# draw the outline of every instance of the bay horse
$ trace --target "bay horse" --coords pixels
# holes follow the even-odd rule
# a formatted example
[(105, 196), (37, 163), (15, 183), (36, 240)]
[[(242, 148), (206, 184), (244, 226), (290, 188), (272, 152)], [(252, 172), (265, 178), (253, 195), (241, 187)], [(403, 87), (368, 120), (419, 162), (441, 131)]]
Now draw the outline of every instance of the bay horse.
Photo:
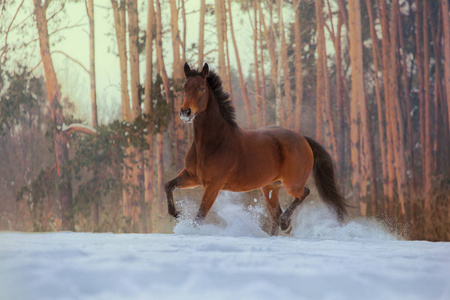
[[(304, 185), (313, 170), (319, 195), (337, 214), (339, 221), (343, 222), (346, 211), (346, 201), (338, 191), (334, 173), (334, 167), (331, 157), (319, 143), (294, 131), (276, 126), (253, 130), (242, 130), (235, 121), (235, 111), (228, 93), (224, 92), (220, 76), (209, 70), (209, 66), (205, 63), (201, 71), (192, 70), (186, 62), (184, 69), (186, 80), (184, 87), (184, 98), (180, 113), (181, 119), (185, 122), (193, 122), (194, 138), (185, 158), (185, 168), (173, 179), (165, 184), (169, 215), (177, 218), (181, 215), (174, 205), (173, 192), (175, 188), (192, 188), (203, 184), (204, 194), (195, 221), (196, 226), (202, 224), (221, 190), (240, 192), (261, 189), (265, 199), (264, 203), (270, 215), (271, 227), (270, 235), (277, 235), (279, 227), (284, 231), (291, 230), (290, 219), (295, 209), (299, 206), (311, 191)], [(291, 205), (283, 212), (278, 200), (279, 190), (283, 185), (288, 193), (295, 198)]]

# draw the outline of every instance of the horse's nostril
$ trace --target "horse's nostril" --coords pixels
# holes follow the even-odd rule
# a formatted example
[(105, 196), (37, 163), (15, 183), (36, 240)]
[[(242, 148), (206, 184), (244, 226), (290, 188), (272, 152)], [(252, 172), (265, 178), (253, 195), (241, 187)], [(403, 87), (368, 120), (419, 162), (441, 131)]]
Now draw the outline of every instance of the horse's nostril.
[(191, 110), (189, 107), (186, 111), (186, 115), (189, 116), (190, 116), (191, 112)]

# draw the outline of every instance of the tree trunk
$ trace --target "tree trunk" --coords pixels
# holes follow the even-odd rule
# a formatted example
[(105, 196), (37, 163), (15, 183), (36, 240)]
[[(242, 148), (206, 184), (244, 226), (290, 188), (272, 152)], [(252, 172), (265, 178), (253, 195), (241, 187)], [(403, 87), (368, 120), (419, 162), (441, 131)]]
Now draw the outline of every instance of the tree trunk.
[(262, 99), (260, 89), (259, 69), (258, 50), (258, 39), (259, 41), (258, 32), (258, 17), (257, 2), (255, 1), (253, 2), (254, 20), (253, 36), (254, 40), (254, 77), (255, 75), (254, 82), (255, 93), (256, 111), (256, 127), (262, 127)]
[(325, 119), (325, 137), (326, 137), (325, 141), (327, 146), (330, 151), (334, 161), (337, 161), (337, 145), (335, 131), (334, 122), (331, 105), (330, 90), (330, 82), (328, 73), (328, 69), (326, 49), (325, 44), (322, 50), (324, 51), (323, 56), (322, 69), (324, 81), (323, 116), (324, 121)]
[[(361, 184), (363, 193), (363, 198), (367, 197), (366, 191), (368, 179), (370, 179), (370, 196), (372, 207), (372, 214), (375, 214), (376, 208), (376, 188), (373, 155), (372, 135), (370, 126), (370, 122), (368, 114), (368, 105), (364, 90), (364, 72), (362, 46), (361, 33), (361, 26), (360, 5), (359, 1), (352, 0), (349, 4), (351, 3), (354, 11), (350, 13), (350, 8), (349, 11), (349, 20), (350, 32), (354, 29), (355, 39), (350, 46), (355, 48), (353, 52), (357, 57), (353, 61), (352, 67), (352, 96), (357, 95), (360, 102), (360, 114), (362, 129), (362, 137), (360, 141), (362, 150), (361, 152), (364, 158), (361, 162), (366, 170), (366, 178), (361, 178), (365, 181)], [(353, 88), (356, 87), (357, 91), (353, 95)], [(357, 77), (355, 81), (353, 81), (353, 75)], [(354, 82), (357, 86), (353, 86)]]
[[(273, 31), (273, 27), (271, 23), (268, 29), (266, 25), (264, 15), (260, 3), (258, 3), (258, 7), (260, 14), (260, 20), (262, 27), (269, 55), (271, 66), (271, 76), (273, 86), (276, 94), (275, 97), (278, 98), (277, 80), (278, 76), (277, 65), (277, 61), (275, 49), (275, 39)], [(276, 124), (280, 124), (280, 113), (278, 108), (276, 111)]]
[(218, 41), (218, 73), (224, 83), (225, 87), (227, 84), (226, 68), (225, 55), (225, 46), (224, 44), (226, 32), (224, 28), (224, 17), (225, 13), (224, 8), (224, 0), (215, 0), (215, 5), (214, 7), (216, 18), (217, 35)]
[(144, 190), (144, 201), (146, 205), (144, 212), (144, 218), (146, 226), (146, 232), (152, 232), (153, 228), (151, 222), (148, 221), (151, 215), (152, 208), (156, 202), (154, 195), (154, 123), (151, 118), (153, 113), (152, 94), (153, 62), (153, 29), (155, 24), (154, 15), (154, 7), (153, 0), (148, 0), (148, 5), (146, 35), (146, 63), (145, 86), (144, 111), (148, 123), (147, 128), (147, 142), (150, 148), (144, 152), (144, 156), (146, 159), (144, 170), (145, 179)]
[(231, 2), (232, 1), (228, 0), (228, 11), (230, 26), (230, 30), (233, 44), (235, 52), (237, 65), (238, 69), (238, 74), (239, 82), (241, 90), (242, 97), (244, 102), (247, 116), (248, 124), (249, 128), (253, 127), (251, 108), (250, 102), (245, 84), (238, 50), (237, 45), (236, 39), (235, 38), (233, 24), (231, 8)]
[(283, 14), (282, 10), (283, 8), (283, 0), (277, 0), (280, 1), (279, 10), (278, 15), (279, 13), (279, 21), (281, 25), (281, 30), (279, 34), (281, 35), (281, 45), (280, 49), (281, 55), (281, 61), (283, 74), (285, 101), (284, 100), (285, 105), (286, 127), (291, 128), (289, 129), (294, 129), (294, 114), (292, 94), (291, 87), (289, 67), (288, 58), (288, 46), (286, 40), (284, 27)]
[[(346, 116), (344, 86), (344, 82), (342, 62), (342, 46), (341, 38), (342, 26), (343, 26), (345, 17), (341, 9), (339, 8), (337, 29), (335, 38), (335, 42), (336, 72), (337, 105), (339, 113), (337, 114), (338, 130), (337, 134), (338, 136), (338, 150), (337, 148), (338, 156), (337, 165), (339, 174), (339, 178), (345, 178), (346, 174), (345, 170), (346, 168), (346, 146), (348, 142), (345, 136), (346, 131)], [(338, 3), (341, 5), (341, 2)]]
[(157, 174), (158, 194), (158, 201), (156, 202), (155, 209), (152, 210), (153, 215), (152, 216), (152, 221), (153, 227), (160, 230), (161, 228), (162, 213), (164, 213), (164, 210), (162, 204), (164, 200), (165, 193), (164, 188), (164, 131), (164, 127), (161, 127), (160, 131), (157, 135), (157, 152), (158, 170)]
[[(365, 160), (359, 160), (360, 154), (364, 150), (362, 141), (360, 137), (364, 138), (364, 132), (360, 133), (360, 129), (358, 119), (358, 107), (361, 106), (365, 96), (364, 93), (364, 87), (362, 63), (362, 53), (360, 15), (359, 2), (353, 0), (349, 0), (348, 4), (350, 45), (350, 61), (352, 73), (352, 82), (350, 112), (351, 123), (350, 125), (351, 147), (352, 184), (356, 189), (353, 193), (354, 197), (360, 196), (359, 203), (361, 215), (365, 217), (367, 205), (365, 197), (365, 193), (359, 193), (367, 188), (365, 186), (367, 178), (365, 174)], [(359, 201), (356, 198), (354, 202)], [(361, 170), (363, 174), (359, 174)]]
[[(164, 137), (165, 127), (161, 126), (157, 135), (157, 163), (158, 167), (157, 174), (157, 190), (158, 198), (153, 202), (152, 217), (152, 226), (154, 231), (161, 231), (161, 226), (162, 216), (164, 212), (163, 202), (165, 194), (164, 189)], [(156, 11), (155, 15), (156, 19), (156, 42), (157, 64), (157, 73), (162, 79), (166, 103), (169, 107), (171, 102), (170, 86), (169, 79), (166, 72), (164, 61), (162, 46), (162, 33), (161, 10), (160, 1), (156, 0)], [(155, 112), (155, 114), (161, 114), (161, 112)], [(161, 92), (159, 89), (157, 92)]]
[(268, 125), (267, 124), (267, 108), (266, 91), (266, 87), (265, 72), (264, 63), (263, 38), (262, 25), (263, 19), (262, 10), (260, 9), (260, 5), (258, 1), (255, 1), (256, 4), (259, 12), (259, 29), (260, 47), (261, 69), (261, 90), (262, 112), (262, 126)]
[[(138, 48), (139, 32), (138, 15), (137, 0), (127, 0), (128, 26), (129, 55), (130, 75), (131, 100), (132, 104), (132, 121), (134, 122), (141, 117), (142, 112), (140, 102), (140, 94), (139, 90), (140, 86), (140, 80), (139, 76), (140, 72), (139, 61), (139, 52)], [(139, 218), (141, 211), (140, 202), (143, 197), (142, 193), (144, 184), (144, 169), (142, 168), (143, 160), (143, 155), (142, 151), (130, 145), (130, 157), (131, 163), (129, 166), (132, 173), (130, 177), (132, 189), (129, 210), (124, 210), (124, 215), (131, 217), (133, 231), (139, 231)]]
[(303, 71), (302, 56), (301, 32), (300, 17), (300, 4), (299, 6), (301, 0), (293, 1), (295, 12), (295, 21), (294, 25), (295, 35), (295, 93), (296, 97), (295, 104), (295, 131), (300, 133), (301, 123), (302, 106), (303, 98)]
[(170, 0), (171, 22), (172, 47), (173, 53), (173, 77), (174, 85), (173, 83), (174, 97), (174, 113), (175, 137), (176, 137), (175, 141), (176, 157), (175, 165), (176, 169), (182, 169), (184, 165), (184, 158), (186, 151), (185, 132), (182, 120), (178, 116), (178, 112), (182, 105), (183, 97), (183, 92), (182, 85), (184, 77), (183, 66), (184, 65), (181, 61), (180, 56), (180, 48), (181, 46), (180, 33), (178, 25), (178, 10), (176, 0)]
[(111, 0), (112, 5), (113, 9), (114, 19), (114, 23), (120, 63), (121, 87), (121, 96), (122, 100), (121, 109), (121, 117), (123, 121), (131, 121), (132, 117), (131, 113), (130, 100), (128, 90), (127, 60), (126, 39), (126, 31), (125, 0), (120, 0), (120, 6), (116, 0)]
[(423, 14), (423, 35), (424, 57), (424, 102), (425, 114), (424, 118), (425, 124), (425, 144), (423, 145), (425, 161), (423, 161), (424, 171), (423, 177), (424, 184), (425, 206), (424, 204), (426, 218), (430, 218), (431, 206), (431, 199), (430, 195), (432, 174), (431, 169), (432, 165), (431, 140), (431, 122), (430, 118), (431, 116), (430, 107), (431, 103), (430, 76), (430, 58), (429, 43), (428, 22), (429, 12), (427, 3), (424, 1)]
[[(286, 127), (285, 103), (283, 100), (281, 82), (282, 84), (282, 41), (281, 34), (283, 30), (283, 26), (281, 21), (282, 13), (281, 15), (282, 0), (276, 0), (277, 9), (278, 15), (278, 23), (277, 50), (277, 56), (278, 54), (277, 63), (277, 76), (275, 86), (276, 94), (277, 96), (275, 100), (276, 104), (277, 125), (281, 125), (282, 127)], [(270, 26), (272, 29), (273, 27), (274, 37), (277, 33), (274, 28), (273, 16), (271, 13)]]
[[(89, 25), (89, 38), (90, 60), (90, 82), (91, 104), (91, 123), (92, 127), (97, 128), (98, 126), (97, 106), (96, 95), (96, 89), (95, 66), (95, 37), (94, 14), (94, 9), (93, 0), (87, 0), (85, 1)], [(94, 231), (98, 232), (99, 228), (99, 204), (98, 199), (93, 199), (92, 208), (91, 206), (92, 216), (92, 220), (94, 224)], [(94, 176), (98, 176), (98, 174), (94, 174)]]
[[(383, 187), (383, 195), (387, 198), (388, 192), (387, 178), (388, 176), (387, 172), (386, 159), (386, 151), (384, 125), (383, 106), (381, 96), (380, 86), (378, 74), (379, 74), (379, 68), (378, 55), (379, 51), (378, 44), (378, 36), (375, 30), (374, 26), (374, 22), (370, 0), (365, 0), (368, 11), (370, 29), (370, 33), (372, 41), (372, 52), (374, 69), (375, 87), (377, 106), (378, 127), (379, 133), (379, 138), (381, 158), (382, 173), (383, 177), (382, 179)], [(376, 202), (372, 202), (372, 214), (375, 215), (377, 209), (375, 206)]]
[(385, 100), (386, 128), (386, 150), (388, 178), (388, 215), (392, 217), (394, 208), (394, 193), (395, 173), (394, 166), (395, 164), (393, 150), (392, 126), (395, 126), (391, 123), (390, 118), (391, 111), (390, 104), (391, 100), (389, 88), (390, 77), (389, 68), (389, 53), (390, 45), (387, 9), (386, 8), (386, 0), (380, 0), (380, 15), (382, 31), (382, 37), (383, 71), (384, 96)]
[(318, 51), (317, 76), (317, 84), (316, 93), (319, 99), (319, 94), (321, 100), (318, 99), (317, 104), (321, 104), (322, 112), (319, 109), (316, 113), (320, 120), (316, 120), (317, 125), (316, 132), (322, 133), (322, 127), (326, 136), (324, 140), (326, 146), (330, 151), (334, 161), (338, 160), (336, 156), (337, 152), (336, 139), (334, 129), (334, 123), (331, 111), (330, 86), (328, 75), (327, 55), (325, 43), (325, 33), (324, 31), (325, 23), (323, 15), (323, 0), (316, 0), (316, 17), (318, 37), (317, 46)]
[(414, 175), (413, 144), (413, 134), (411, 117), (410, 112), (411, 112), (409, 79), (408, 76), (407, 65), (406, 50), (404, 40), (404, 33), (401, 18), (398, 18), (398, 32), (400, 39), (400, 44), (402, 55), (402, 71), (403, 75), (404, 101), (404, 109), (406, 112), (406, 121), (407, 127), (406, 144), (407, 146), (405, 150), (407, 171), (408, 177), (414, 179)]
[(323, 143), (323, 108), (324, 88), (323, 57), (323, 49), (325, 44), (324, 40), (323, 17), (323, 0), (315, 0), (316, 27), (317, 33), (317, 65), (316, 94), (316, 139), (319, 143)]
[(141, 116), (141, 109), (139, 95), (139, 88), (140, 84), (139, 73), (140, 70), (139, 65), (139, 53), (138, 48), (139, 32), (138, 15), (137, 4), (137, 0), (127, 0), (128, 26), (129, 55), (130, 73), (131, 100), (132, 104), (132, 121)]
[(398, 32), (397, 27), (398, 21), (397, 21), (399, 9), (399, 0), (393, 0), (391, 9), (390, 32), (390, 75), (389, 80), (390, 100), (390, 105), (388, 109), (391, 111), (390, 115), (390, 119), (392, 134), (392, 138), (395, 143), (394, 151), (396, 176), (397, 180), (397, 188), (400, 205), (400, 212), (402, 217), (405, 216), (405, 197), (406, 193), (405, 189), (406, 181), (406, 172), (404, 152), (404, 128), (400, 108), (398, 94), (398, 80), (397, 59), (398, 43), (397, 34)]
[[(225, 41), (226, 59), (226, 77), (224, 81), (225, 90), (229, 93), (230, 97), (230, 99), (234, 99), (233, 94), (232, 88), (231, 69), (230, 56), (229, 52), (229, 48), (228, 33), (223, 36), (225, 37)], [(225, 32), (227, 32), (227, 25), (228, 24), (224, 23), (225, 28)], [(224, 7), (225, 11), (227, 10)]]
[(440, 0), (442, 16), (443, 23), (444, 49), (444, 76), (445, 80), (444, 81), (445, 85), (447, 109), (448, 118), (447, 119), (449, 127), (448, 131), (450, 134), (450, 26), (449, 5), (448, 1), (444, 0)]
[[(437, 174), (441, 160), (437, 159), (439, 154), (437, 150), (441, 147), (445, 147), (446, 144), (440, 141), (446, 140), (446, 132), (448, 127), (446, 120), (447, 115), (445, 110), (444, 95), (442, 88), (441, 69), (442, 64), (437, 62), (442, 62), (442, 57), (441, 53), (442, 47), (442, 18), (442, 11), (439, 6), (438, 13), (438, 19), (436, 27), (434, 22), (430, 21), (431, 29), (431, 33), (434, 47), (434, 55), (436, 63), (435, 66), (435, 78), (434, 93), (435, 97), (434, 106), (434, 124), (433, 128), (434, 136), (432, 140), (432, 159), (433, 163), (431, 173)], [(443, 132), (444, 137), (439, 139), (439, 132)], [(443, 127), (443, 131), (439, 130)], [(430, 8), (427, 9), (430, 13)], [(440, 120), (440, 115), (443, 118)], [(428, 1), (428, 7), (430, 4)]]
[[(181, 1), (181, 8), (183, 24), (183, 39), (181, 43), (182, 53), (182, 62), (183, 66), (186, 61), (186, 44), (187, 30), (186, 32), (187, 27), (186, 12), (185, 5), (185, 1)], [(184, 75), (184, 70), (183, 72), (183, 77)]]
[[(115, 0), (111, 0), (113, 10), (114, 22), (120, 65), (121, 87), (121, 117), (122, 121), (131, 122), (132, 118), (128, 88), (128, 69), (126, 39), (126, 5), (125, 0), (121, 0), (120, 4)], [(123, 162), (122, 180), (123, 186), (123, 212), (129, 211), (131, 206), (131, 195), (129, 194), (130, 178), (132, 171), (130, 168), (130, 148), (124, 149), (125, 155)], [(124, 214), (128, 216), (128, 213)]]
[(200, 9), (200, 16), (199, 33), (198, 54), (198, 68), (202, 68), (204, 60), (204, 33), (205, 19), (206, 7), (205, 0), (201, 0)]
[(59, 101), (60, 95), (56, 74), (50, 52), (48, 27), (46, 13), (48, 1), (41, 7), (41, 1), (37, 0), (33, 0), (34, 6), (34, 12), (36, 19), (41, 59), (43, 64), (44, 71), (51, 115), (54, 123), (54, 143), (56, 159), (58, 185), (59, 193), (59, 199), (61, 207), (62, 221), (62, 230), (74, 230), (74, 219), (72, 203), (72, 187), (71, 183), (70, 172), (67, 168), (68, 159), (68, 138), (66, 133), (62, 130), (64, 123), (62, 107)]
[(423, 40), (422, 30), (421, 29), (423, 25), (421, 22), (421, 11), (422, 13), (421, 5), (422, 1), (416, 0), (415, 25), (416, 52), (416, 58), (417, 70), (419, 82), (419, 107), (420, 139), (421, 151), (422, 173), (422, 181), (424, 181), (425, 164), (425, 154), (424, 150), (425, 144), (425, 118), (424, 81), (424, 77), (423, 48), (422, 44)]
[(156, 0), (156, 50), (157, 56), (156, 54), (158, 64), (157, 65), (157, 72), (161, 77), (163, 84), (165, 97), (167, 105), (170, 105), (171, 101), (170, 84), (168, 76), (165, 67), (163, 52), (162, 45), (162, 29), (161, 10), (160, 1)]
[(97, 107), (96, 96), (96, 92), (95, 69), (95, 40), (94, 13), (94, 9), (93, 0), (87, 0), (86, 3), (87, 13), (89, 21), (89, 34), (90, 56), (90, 80), (91, 102), (91, 123), (94, 128), (98, 127)]

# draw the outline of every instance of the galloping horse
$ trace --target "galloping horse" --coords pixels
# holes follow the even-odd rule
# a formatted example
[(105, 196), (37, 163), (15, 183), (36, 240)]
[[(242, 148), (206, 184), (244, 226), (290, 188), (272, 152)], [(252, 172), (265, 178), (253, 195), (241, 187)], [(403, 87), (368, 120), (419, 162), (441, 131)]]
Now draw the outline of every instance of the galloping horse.
[[(291, 130), (274, 126), (261, 129), (247, 131), (240, 128), (235, 121), (235, 111), (228, 94), (224, 92), (220, 77), (215, 73), (209, 71), (209, 66), (205, 63), (201, 72), (191, 69), (186, 62), (184, 69), (186, 78), (184, 99), (180, 114), (181, 119), (186, 122), (193, 122), (194, 139), (185, 157), (185, 168), (172, 180), (165, 184), (169, 214), (177, 219), (180, 215), (174, 206), (173, 193), (174, 188), (192, 188), (200, 185), (204, 185), (204, 194), (195, 221), (199, 225), (203, 222), (221, 190), (240, 192), (261, 189), (265, 199), (264, 203), (270, 214), (271, 226), (271, 235), (277, 235), (279, 227), (284, 231), (290, 230), (290, 218), (297, 206), (311, 193), (305, 184), (312, 170), (320, 197), (335, 210), (341, 223), (347, 213), (345, 199), (339, 194), (336, 184), (332, 159), (322, 146), (312, 139), (301, 135)], [(283, 185), (288, 193), (295, 198), (291, 205), (283, 212), (278, 201), (279, 190)]]

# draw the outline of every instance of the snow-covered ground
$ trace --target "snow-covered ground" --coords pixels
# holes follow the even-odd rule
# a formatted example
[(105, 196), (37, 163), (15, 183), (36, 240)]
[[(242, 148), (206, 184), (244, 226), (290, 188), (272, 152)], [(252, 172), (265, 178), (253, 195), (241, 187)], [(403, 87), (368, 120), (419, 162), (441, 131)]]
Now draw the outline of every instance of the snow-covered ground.
[[(296, 217), (295, 227), (292, 236), (269, 237), (259, 228), (259, 217), (262, 211), (261, 206), (248, 210), (222, 195), (213, 208), (221, 219), (220, 225), (207, 224), (198, 229), (192, 228), (188, 221), (182, 221), (174, 228), (174, 234), (100, 234), (64, 232), (35, 234), (15, 233), (0, 233), (0, 300), (76, 299), (285, 299), (450, 299), (450, 243), (438, 243), (398, 240), (377, 223), (364, 221), (353, 221), (341, 228), (326, 209), (305, 205)], [(187, 206), (183, 208), (188, 216), (194, 211)]]

